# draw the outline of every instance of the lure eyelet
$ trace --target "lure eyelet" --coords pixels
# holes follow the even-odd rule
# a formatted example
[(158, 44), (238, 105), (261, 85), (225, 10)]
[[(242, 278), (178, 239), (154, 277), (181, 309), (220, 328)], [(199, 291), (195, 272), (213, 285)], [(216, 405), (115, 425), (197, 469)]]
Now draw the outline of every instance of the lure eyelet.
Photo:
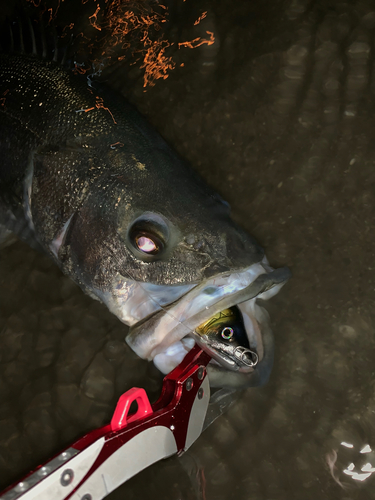
[(228, 327), (223, 328), (223, 329), (221, 332), (221, 337), (226, 340), (230, 340), (233, 336), (234, 335), (234, 331), (233, 328), (226, 326)]
[(257, 365), (259, 361), (259, 357), (257, 353), (256, 352), (242, 346), (239, 346), (235, 349), (234, 354), (236, 358), (240, 360), (242, 364), (248, 367), (253, 367)]

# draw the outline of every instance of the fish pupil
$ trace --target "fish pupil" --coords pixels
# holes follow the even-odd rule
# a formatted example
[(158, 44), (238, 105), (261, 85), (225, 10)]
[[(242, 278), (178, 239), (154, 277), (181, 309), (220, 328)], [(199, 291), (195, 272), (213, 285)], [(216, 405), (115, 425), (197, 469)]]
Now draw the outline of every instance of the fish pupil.
[(137, 238), (136, 239), (136, 243), (138, 248), (143, 252), (148, 253), (152, 253), (157, 252), (158, 248), (155, 242), (150, 238), (146, 236), (143, 235)]

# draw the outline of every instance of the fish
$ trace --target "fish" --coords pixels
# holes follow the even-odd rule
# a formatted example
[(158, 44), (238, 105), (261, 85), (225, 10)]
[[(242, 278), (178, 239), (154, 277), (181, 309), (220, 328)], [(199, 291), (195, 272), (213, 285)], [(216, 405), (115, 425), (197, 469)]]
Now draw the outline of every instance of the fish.
[[(162, 373), (168, 373), (177, 365), (196, 342), (214, 357), (207, 370), (212, 387), (249, 387), (263, 384), (268, 380), (273, 364), (274, 341), (267, 312), (258, 302), (274, 296), (291, 276), (288, 268), (272, 269), (259, 242), (231, 220), (229, 206), (164, 140), (123, 96), (101, 81), (74, 73), (55, 55), (53, 59), (38, 53), (33, 26), (29, 27), (33, 48), (28, 51), (2, 50), (0, 56), (0, 224), (46, 254), (88, 295), (101, 302), (130, 329), (126, 341), (137, 355), (154, 363)], [(227, 338), (234, 328), (237, 334)]]

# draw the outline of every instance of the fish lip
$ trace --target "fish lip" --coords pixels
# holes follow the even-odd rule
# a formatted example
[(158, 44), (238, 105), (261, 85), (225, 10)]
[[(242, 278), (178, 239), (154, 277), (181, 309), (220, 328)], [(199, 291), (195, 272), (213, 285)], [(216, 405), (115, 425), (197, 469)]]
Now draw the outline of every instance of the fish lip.
[[(281, 287), (290, 277), (292, 272), (287, 268), (272, 270), (265, 259), (257, 265), (263, 267), (258, 269), (258, 275), (246, 286), (220, 297), (207, 307), (202, 307), (194, 314), (185, 318), (181, 323), (170, 315), (176, 312), (173, 306), (165, 310), (156, 313), (141, 325), (137, 324), (132, 327), (126, 340), (130, 346), (140, 357), (153, 360), (156, 355), (162, 353), (176, 341), (180, 340), (189, 335), (197, 341), (197, 334), (194, 335), (196, 327), (206, 321), (215, 314), (226, 308), (264, 296), (270, 289), (277, 286)], [(223, 273), (194, 288), (177, 302), (177, 307), (183, 301), (188, 308), (190, 297), (196, 298), (197, 290), (206, 290), (209, 283), (237, 275), (246, 274), (254, 265), (241, 270), (230, 273)], [(203, 343), (198, 342), (200, 346), (218, 361), (226, 369), (239, 370), (238, 366), (232, 368), (221, 358), (217, 356)], [(175, 326), (165, 332), (162, 327), (168, 324), (168, 319), (170, 323), (175, 322)], [(248, 373), (242, 373), (241, 376), (248, 376)], [(257, 366), (261, 365), (263, 360), (260, 360)], [(147, 339), (147, 329), (150, 335)], [(153, 338), (154, 331), (156, 334)]]
[[(139, 326), (146, 322), (158, 312), (172, 305), (180, 300), (188, 293), (198, 285), (194, 284), (172, 286), (166, 285), (158, 285), (151, 283), (143, 283), (127, 277), (120, 273), (116, 273), (113, 278), (111, 290), (104, 291), (97, 288), (92, 288), (93, 294), (107, 306), (109, 310), (123, 322), (129, 326)], [(169, 296), (166, 302), (165, 294)]]

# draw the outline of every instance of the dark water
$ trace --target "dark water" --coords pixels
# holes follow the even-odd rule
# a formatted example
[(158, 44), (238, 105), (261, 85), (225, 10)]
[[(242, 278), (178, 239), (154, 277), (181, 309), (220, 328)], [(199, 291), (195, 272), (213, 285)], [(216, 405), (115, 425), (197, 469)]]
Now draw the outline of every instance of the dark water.
[[(111, 495), (110, 499), (252, 499), (256, 500), (315, 499), (374, 499), (375, 442), (375, 403), (374, 392), (375, 352), (374, 334), (375, 128), (375, 6), (374, 2), (284, 1), (231, 1), (201, 2), (193, 8), (209, 12), (197, 29), (200, 35), (214, 30), (216, 43), (190, 51), (176, 51), (175, 59), (185, 67), (175, 69), (168, 79), (143, 92), (141, 75), (135, 69), (125, 84), (117, 83), (169, 142), (230, 202), (234, 218), (262, 243), (273, 266), (289, 265), (294, 278), (268, 305), (276, 338), (275, 365), (270, 382), (264, 388), (248, 390), (228, 413), (216, 421), (181, 459), (171, 458), (144, 471)], [(0, 482), (4, 486), (84, 432), (109, 420), (119, 394), (133, 385), (146, 387), (151, 399), (157, 397), (161, 378), (154, 367), (133, 355), (122, 341), (127, 330), (99, 304), (84, 295), (46, 259), (19, 242), (0, 251)], [(180, 1), (170, 5), (178, 31), (185, 35)]]

